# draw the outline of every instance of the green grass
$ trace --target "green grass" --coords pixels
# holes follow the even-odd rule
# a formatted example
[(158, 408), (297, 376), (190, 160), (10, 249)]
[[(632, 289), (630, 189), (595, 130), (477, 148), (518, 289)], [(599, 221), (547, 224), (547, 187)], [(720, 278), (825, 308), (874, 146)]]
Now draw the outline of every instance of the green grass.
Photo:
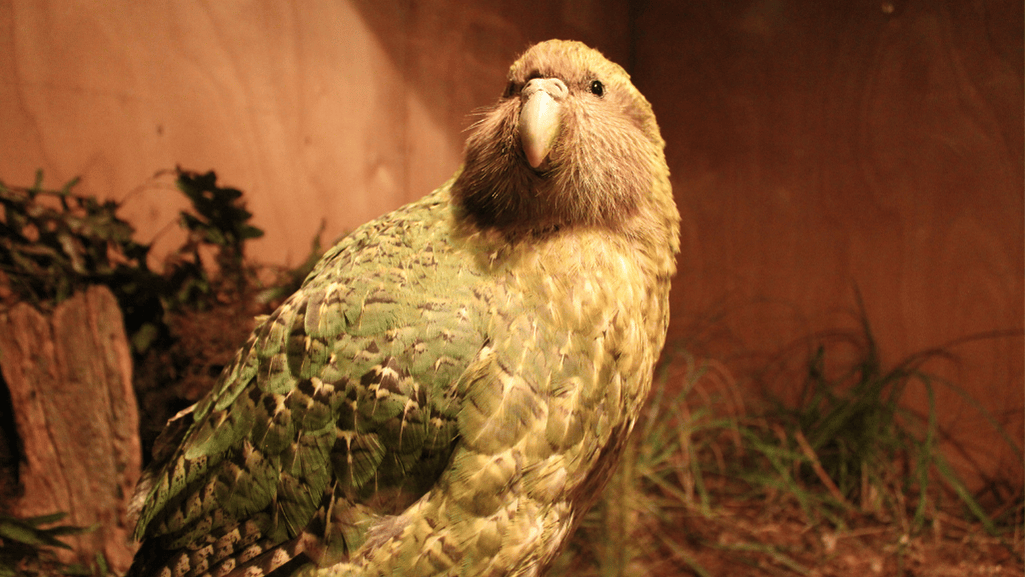
[[(957, 385), (925, 370), (930, 361), (952, 357), (944, 347), (915, 354), (889, 367), (884, 366), (864, 310), (858, 332), (820, 334), (795, 352), (804, 368), (798, 376), (796, 402), (767, 398), (752, 406), (738, 395), (739, 386), (721, 366), (678, 352), (668, 355), (657, 376), (646, 414), (642, 416), (618, 470), (595, 509), (587, 515), (552, 575), (603, 576), (668, 574), (721, 575), (721, 559), (732, 568), (749, 566), (755, 574), (804, 575), (835, 554), (826, 541), (867, 534), (884, 536), (882, 546), (899, 571), (911, 544), (926, 534), (935, 536), (954, 519), (963, 526), (975, 525), (1005, 547), (1020, 566), (1021, 490), (1000, 517), (991, 516), (961, 479), (940, 448), (942, 438), (935, 401), (939, 388), (954, 392), (989, 421), (1021, 459), (1021, 449), (982, 406)], [(910, 410), (903, 403), (909, 389), (920, 388), (927, 402), (923, 413)], [(778, 532), (763, 539), (762, 529)]]
[(107, 574), (106, 560), (98, 551), (94, 564), (90, 568), (80, 564), (67, 565), (58, 560), (54, 553), (55, 549), (72, 549), (62, 541), (61, 537), (86, 533), (93, 531), (98, 527), (98, 523), (88, 527), (81, 527), (56, 524), (65, 517), (67, 513), (60, 512), (52, 514), (27, 518), (19, 518), (0, 514), (0, 577), (31, 577), (37, 575), (97, 575), (101, 577)]

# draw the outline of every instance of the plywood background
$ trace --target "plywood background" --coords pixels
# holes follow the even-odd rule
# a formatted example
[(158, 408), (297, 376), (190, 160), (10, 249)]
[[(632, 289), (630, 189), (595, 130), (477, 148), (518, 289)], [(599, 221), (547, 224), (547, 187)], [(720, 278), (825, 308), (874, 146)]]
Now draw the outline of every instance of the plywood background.
[[(254, 257), (274, 263), (298, 263), (322, 220), (329, 238), (431, 190), (455, 171), (472, 110), (491, 103), (502, 89), (505, 67), (530, 41), (567, 36), (591, 43), (628, 68), (659, 116), (684, 224), (684, 250), (674, 291), (672, 336), (687, 348), (725, 361), (739, 375), (783, 346), (817, 329), (856, 327), (854, 286), (862, 295), (886, 363), (980, 332), (1016, 329), (1018, 334), (955, 346), (958, 363), (937, 363), (933, 369), (960, 383), (1002, 421), (1019, 444), (1023, 436), (1023, 160), (1023, 4), (1014, 0), (943, 2), (768, 0), (713, 2), (563, 0), (548, 2), (364, 0), (155, 2), (0, 0), (0, 180), (27, 185), (39, 167), (52, 187), (81, 175), (79, 191), (127, 200), (125, 210), (145, 239), (165, 244), (182, 201), (155, 172), (178, 165), (195, 170), (216, 169), (224, 182), (243, 189), (265, 237), (255, 243)], [(958, 395), (941, 395), (942, 424), (988, 474), (1020, 479), (1022, 463)]]

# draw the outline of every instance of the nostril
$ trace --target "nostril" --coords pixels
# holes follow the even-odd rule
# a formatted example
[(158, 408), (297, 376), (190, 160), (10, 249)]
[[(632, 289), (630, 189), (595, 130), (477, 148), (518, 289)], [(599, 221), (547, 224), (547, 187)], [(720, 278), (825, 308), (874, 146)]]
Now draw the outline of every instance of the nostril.
[(565, 97), (569, 91), (567, 86), (561, 79), (555, 78), (550, 78), (550, 92), (554, 98), (558, 100)]
[(522, 93), (525, 98), (539, 91), (544, 91), (557, 101), (564, 99), (568, 94), (569, 90), (565, 82), (558, 78), (533, 78), (526, 83), (523, 88)]

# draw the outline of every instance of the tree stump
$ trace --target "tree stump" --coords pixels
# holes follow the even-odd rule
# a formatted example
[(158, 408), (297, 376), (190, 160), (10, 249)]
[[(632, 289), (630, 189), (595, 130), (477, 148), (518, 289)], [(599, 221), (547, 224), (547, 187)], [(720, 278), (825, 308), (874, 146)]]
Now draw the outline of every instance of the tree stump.
[(74, 551), (57, 551), (62, 562), (92, 563), (97, 552), (102, 552), (110, 568), (121, 574), (129, 567), (134, 549), (126, 508), (140, 473), (141, 461), (137, 408), (131, 380), (132, 363), (120, 309), (113, 294), (105, 287), (97, 286), (75, 295), (46, 316), (25, 303), (0, 314), (0, 369), (9, 390), (20, 449), (18, 473), (20, 495), (10, 507), (15, 516), (26, 517), (67, 511), (63, 524), (86, 526), (100, 523), (95, 532), (62, 538)]

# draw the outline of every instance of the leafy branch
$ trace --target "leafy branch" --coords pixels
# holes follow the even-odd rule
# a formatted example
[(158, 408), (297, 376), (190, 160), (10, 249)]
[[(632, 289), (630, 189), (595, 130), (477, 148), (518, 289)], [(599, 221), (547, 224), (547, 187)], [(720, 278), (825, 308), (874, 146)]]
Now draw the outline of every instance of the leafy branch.
[[(264, 233), (248, 222), (253, 215), (245, 209), (240, 190), (218, 186), (214, 171), (202, 174), (175, 169), (177, 187), (191, 201), (191, 211), (180, 212), (179, 224), (187, 233), (186, 242), (171, 254), (162, 273), (150, 269), (147, 259), (152, 245), (133, 240), (134, 228), (116, 214), (121, 204), (112, 200), (101, 201), (74, 193), (77, 177), (58, 190), (42, 188), (42, 172), (38, 172), (33, 187), (10, 187), (0, 182), (0, 267), (4, 300), (27, 302), (39, 308), (51, 308), (84, 287), (99, 284), (111, 289), (125, 314), (126, 327), (135, 353), (142, 354), (158, 339), (167, 336), (165, 313), (182, 308), (205, 309), (224, 297), (223, 292), (242, 293), (253, 275), (245, 263), (244, 242)], [(205, 264), (200, 253), (214, 252), (213, 273)]]

